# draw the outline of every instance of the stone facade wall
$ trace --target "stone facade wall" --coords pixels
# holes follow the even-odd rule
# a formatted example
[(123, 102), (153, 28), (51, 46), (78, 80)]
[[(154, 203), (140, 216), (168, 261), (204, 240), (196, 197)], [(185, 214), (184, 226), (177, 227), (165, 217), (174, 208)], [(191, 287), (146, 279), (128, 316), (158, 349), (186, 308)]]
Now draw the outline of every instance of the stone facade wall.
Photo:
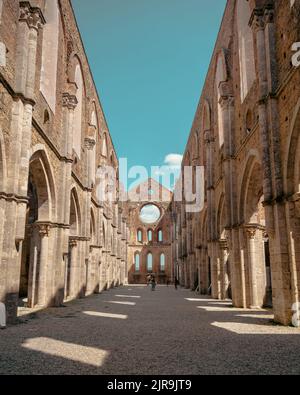
[[(217, 299), (232, 298), (236, 307), (252, 307), (273, 306), (276, 321), (285, 324), (291, 324), (293, 312), (292, 306), (299, 301), (300, 282), (299, 215), (299, 156), (300, 126), (299, 121), (300, 69), (292, 65), (292, 43), (300, 41), (300, 3), (281, 0), (228, 0), (225, 12), (185, 153), (183, 165), (205, 166), (205, 206), (201, 213), (186, 215), (183, 204), (173, 201), (172, 210), (176, 218), (172, 233), (172, 255), (175, 269), (183, 286), (194, 289), (196, 283), (201, 293), (210, 293)], [(249, 30), (242, 28), (248, 34), (242, 47), (240, 20), (242, 11), (249, 22)], [(247, 86), (245, 98), (242, 92), (254, 69), (256, 78)], [(224, 143), (220, 144), (221, 133), (224, 137)], [(254, 46), (250, 52), (248, 45)]]
[[(128, 281), (132, 284), (147, 284), (147, 275), (153, 274), (159, 284), (165, 284), (172, 279), (171, 244), (171, 215), (169, 208), (171, 197), (171, 193), (162, 186), (153, 180), (144, 183), (149, 183), (149, 189), (154, 194), (147, 199), (142, 199), (139, 201), (129, 201), (127, 209), (128, 215), (129, 236), (128, 257)], [(161, 214), (159, 219), (154, 223), (148, 224), (143, 222), (140, 217), (142, 208), (152, 203), (159, 209)], [(147, 261), (148, 254), (152, 254), (152, 270), (148, 270)], [(139, 268), (136, 267), (136, 254), (139, 254)], [(164, 267), (161, 267), (161, 259), (162, 253), (164, 256)], [(152, 231), (152, 240), (149, 241), (148, 232)], [(139, 241), (138, 232), (141, 231), (141, 238)], [(141, 186), (136, 186), (136, 190), (141, 189)], [(159, 235), (160, 230), (162, 236), (160, 239)], [(165, 195), (167, 199), (162, 199)], [(164, 195), (162, 191), (167, 193)]]
[[(66, 300), (83, 296), (125, 283), (127, 279), (127, 259), (128, 229), (122, 205), (116, 200), (112, 203), (100, 203), (96, 193), (95, 176), (97, 169), (109, 164), (118, 172), (118, 161), (82, 43), (70, 1), (66, 0), (34, 0), (28, 1), (2, 0), (0, 10), (0, 41), (6, 48), (5, 62), (0, 63), (0, 301), (6, 304), (9, 323), (15, 320), (20, 299), (24, 299), (29, 307), (54, 305), (59, 306)], [(81, 145), (79, 154), (74, 151), (75, 130), (79, 130)], [(56, 27), (55, 34), (48, 38), (46, 29)], [(82, 109), (78, 119), (74, 116), (81, 101)], [(53, 74), (53, 68), (57, 67), (53, 80), (47, 80), (45, 76)], [(82, 88), (77, 81), (80, 73), (83, 80)], [(57, 42), (53, 46), (53, 38), (57, 37)], [(48, 57), (54, 49), (53, 58)]]

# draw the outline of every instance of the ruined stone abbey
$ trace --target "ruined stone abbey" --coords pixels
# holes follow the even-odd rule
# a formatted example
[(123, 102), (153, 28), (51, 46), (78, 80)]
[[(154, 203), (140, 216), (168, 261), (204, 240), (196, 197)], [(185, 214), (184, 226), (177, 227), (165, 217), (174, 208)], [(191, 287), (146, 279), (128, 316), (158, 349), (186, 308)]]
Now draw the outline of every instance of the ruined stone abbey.
[[(294, 43), (300, 42), (300, 0), (228, 0), (208, 72), (184, 155), (182, 166), (205, 167), (205, 204), (200, 213), (186, 212), (186, 201), (178, 202), (170, 192), (169, 199), (153, 199), (153, 195), (163, 190), (162, 185), (146, 185), (150, 198), (137, 202), (114, 201), (110, 203), (99, 201), (95, 190), (97, 169), (109, 165), (118, 172), (119, 163), (92, 76), (78, 29), (70, 0), (0, 0), (0, 300), (6, 307), (9, 322), (15, 321), (21, 301), (25, 299), (28, 307), (59, 306), (70, 299), (79, 298), (127, 283), (145, 283), (147, 274), (154, 273), (159, 283), (164, 284), (177, 278), (182, 286), (219, 299), (232, 299), (234, 307), (249, 308), (272, 307), (276, 322), (286, 325), (291, 324), (300, 293), (300, 69), (292, 61)], [(154, 224), (141, 221), (141, 213), (150, 203), (155, 206), (158, 214)]]

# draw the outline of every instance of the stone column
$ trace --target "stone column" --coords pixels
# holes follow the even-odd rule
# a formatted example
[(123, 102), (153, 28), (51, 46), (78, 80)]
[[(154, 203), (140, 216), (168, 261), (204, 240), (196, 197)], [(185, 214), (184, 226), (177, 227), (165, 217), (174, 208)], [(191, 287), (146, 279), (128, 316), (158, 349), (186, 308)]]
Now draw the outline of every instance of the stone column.
[[(27, 185), (29, 162), (28, 153), (31, 143), (32, 123), (33, 101), (35, 97), (36, 66), (38, 33), (44, 24), (45, 21), (39, 8), (31, 7), (28, 2), (21, 2), (20, 5), (19, 36), (18, 34), (17, 55), (21, 63), (23, 62), (24, 69), (19, 70), (17, 65), (17, 73), (16, 90), (22, 94), (23, 94), (27, 102), (24, 107), (23, 134), (22, 138), (21, 155), (19, 174), (19, 192), (22, 196), (26, 196), (28, 184)], [(18, 83), (18, 76), (20, 80), (20, 86)]]
[(206, 146), (206, 150), (207, 172), (206, 170), (207, 178), (207, 203), (208, 219), (207, 221), (208, 231), (207, 233), (208, 239), (211, 239), (213, 234), (212, 223), (212, 190), (213, 186), (212, 165), (212, 146), (211, 131), (209, 130), (204, 132), (204, 138)]
[(72, 179), (71, 180), (72, 169), (73, 159), (72, 161), (73, 145), (73, 131), (74, 115), (74, 111), (78, 103), (75, 93), (76, 93), (76, 87), (70, 85), (70, 93), (64, 93), (62, 98), (63, 114), (63, 125), (64, 147), (64, 154), (66, 161), (62, 163), (62, 175), (63, 181), (61, 185), (61, 197), (62, 203), (60, 216), (63, 223), (69, 224), (70, 208), (70, 191)]
[(67, 299), (68, 293), (68, 288), (69, 284), (68, 283), (69, 265), (69, 254), (65, 253), (63, 256), (64, 268), (64, 300)]
[(266, 43), (265, 38), (265, 29), (264, 10), (259, 9), (255, 9), (252, 15), (250, 22), (256, 38), (257, 68), (257, 72), (259, 83), (259, 121), (261, 141), (262, 157), (264, 176), (263, 182), (264, 186), (264, 197), (266, 201), (272, 200), (272, 175), (270, 155), (270, 149), (268, 127), (268, 119), (266, 99), (269, 92), (268, 88), (267, 65)]
[(38, 253), (38, 240), (39, 236), (37, 228), (30, 226), (27, 231), (28, 233), (28, 237), (30, 241), (30, 259), (28, 289), (28, 302), (27, 304), (29, 308), (33, 308), (36, 304), (36, 295), (37, 275)]
[(47, 287), (48, 263), (48, 249), (49, 239), (50, 225), (46, 224), (37, 224), (40, 238), (40, 256), (39, 265), (38, 288), (38, 306), (45, 306), (46, 304)]
[(219, 241), (215, 241), (211, 243), (211, 271), (212, 293), (212, 297), (216, 299), (221, 299), (221, 281), (220, 264), (219, 245)]
[(253, 309), (258, 309), (260, 308), (258, 300), (257, 276), (256, 269), (256, 242), (255, 238), (257, 229), (254, 227), (248, 227), (250, 228), (246, 228), (246, 230), (248, 241), (248, 252), (250, 271), (251, 294), (251, 306), (249, 306)]
[(92, 169), (93, 163), (94, 162), (92, 156), (93, 156), (93, 152), (95, 148), (96, 142), (94, 139), (90, 138), (85, 138), (85, 147), (87, 151), (86, 156), (86, 162), (87, 178), (87, 182), (88, 188), (92, 188), (93, 180), (93, 172), (95, 172), (95, 169)]
[(273, 278), (273, 295), (275, 320), (284, 324), (290, 324), (292, 312), (291, 307), (293, 302), (291, 291), (293, 279), (286, 274), (292, 270), (292, 257), (289, 250), (288, 227), (288, 222), (283, 202), (283, 189), (282, 164), (280, 145), (280, 135), (278, 115), (278, 105), (276, 95), (278, 84), (276, 50), (276, 35), (274, 21), (274, 5), (270, 3), (267, 7), (256, 8), (253, 12), (250, 22), (256, 36), (257, 46), (257, 59), (260, 97), (259, 104), (259, 121), (262, 151), (262, 159), (264, 175), (264, 204), (266, 216), (266, 230), (270, 237), (271, 266)]
[(226, 240), (221, 239), (219, 243), (220, 257), (220, 264), (221, 284), (221, 298), (223, 299), (227, 299), (228, 297), (228, 293), (229, 281), (227, 269), (228, 249), (228, 245), (227, 240)]
[(70, 251), (70, 260), (71, 258), (70, 267), (70, 277), (69, 275), (70, 280), (69, 289), (70, 289), (69, 296), (73, 299), (76, 295), (78, 290), (76, 286), (77, 276), (77, 250), (78, 244), (77, 240), (73, 240), (71, 239), (69, 243)]

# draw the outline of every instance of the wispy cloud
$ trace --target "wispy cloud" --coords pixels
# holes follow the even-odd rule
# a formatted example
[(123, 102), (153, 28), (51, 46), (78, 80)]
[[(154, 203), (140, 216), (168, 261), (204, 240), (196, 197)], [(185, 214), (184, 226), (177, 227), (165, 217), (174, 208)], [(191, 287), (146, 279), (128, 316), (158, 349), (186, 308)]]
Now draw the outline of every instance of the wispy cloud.
[(180, 175), (183, 156), (179, 154), (171, 153), (164, 158), (164, 162), (163, 166), (157, 169), (155, 173), (155, 176), (160, 177), (170, 177), (168, 183), (165, 185), (168, 189), (173, 190), (175, 186), (176, 182)]
[(177, 167), (181, 168), (182, 160), (183, 160), (183, 156), (179, 154), (173, 154), (171, 153), (166, 156), (164, 161), (165, 165), (172, 167), (179, 168)]

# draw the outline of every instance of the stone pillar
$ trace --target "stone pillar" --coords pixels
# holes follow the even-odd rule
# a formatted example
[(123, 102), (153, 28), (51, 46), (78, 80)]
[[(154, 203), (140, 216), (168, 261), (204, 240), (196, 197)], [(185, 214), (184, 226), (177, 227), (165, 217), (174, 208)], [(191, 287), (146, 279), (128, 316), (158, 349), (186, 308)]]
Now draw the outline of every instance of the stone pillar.
[(221, 284), (221, 297), (222, 299), (226, 299), (228, 298), (228, 294), (229, 280), (227, 269), (228, 249), (228, 245), (227, 240), (220, 240), (219, 244), (220, 256), (220, 264)]
[(69, 283), (68, 285), (69, 267), (69, 258), (70, 258), (69, 254), (65, 253), (63, 256), (64, 268), (64, 295), (63, 300), (67, 299), (68, 295), (68, 291)]
[(289, 249), (288, 230), (288, 220), (283, 202), (283, 183), (279, 125), (277, 99), (275, 95), (278, 87), (277, 69), (276, 48), (276, 37), (274, 21), (274, 5), (270, 3), (267, 7), (256, 8), (253, 12), (250, 22), (256, 36), (257, 46), (257, 59), (260, 97), (259, 104), (259, 121), (262, 151), (262, 159), (264, 175), (264, 204), (266, 216), (266, 229), (270, 239), (271, 265), (273, 280), (273, 301), (275, 320), (284, 324), (291, 324), (293, 298), (291, 291), (293, 279), (286, 274), (293, 270), (292, 257)]
[(90, 138), (86, 138), (85, 141), (85, 147), (87, 151), (86, 156), (86, 162), (87, 178), (87, 182), (88, 188), (92, 188), (92, 186), (94, 177), (93, 173), (96, 171), (92, 167), (94, 163), (93, 158), (94, 151), (96, 143), (94, 139)]
[(29, 308), (33, 308), (37, 304), (36, 295), (37, 275), (38, 255), (39, 257), (38, 250), (38, 243), (40, 236), (38, 231), (38, 227), (30, 226), (27, 231), (28, 233), (28, 237), (30, 240), (30, 262), (28, 280), (28, 304), (27, 304)]
[(211, 261), (211, 267), (212, 287), (212, 297), (216, 299), (221, 299), (221, 283), (220, 262), (219, 247), (219, 243), (215, 240), (212, 244), (212, 249), (211, 254), (212, 252)]
[(70, 267), (70, 274), (69, 279), (70, 277), (69, 291), (70, 289), (69, 294), (70, 298), (75, 298), (73, 297), (77, 296), (77, 292), (78, 290), (76, 285), (77, 281), (77, 252), (78, 244), (76, 240), (71, 239), (69, 243), (70, 249), (70, 260), (71, 258)]
[(60, 216), (63, 223), (69, 224), (70, 218), (70, 191), (72, 179), (71, 175), (72, 173), (72, 166), (73, 162), (72, 158), (73, 148), (73, 131), (74, 115), (74, 111), (78, 103), (75, 93), (76, 93), (76, 87), (70, 85), (70, 89), (71, 93), (64, 93), (62, 98), (63, 114), (63, 135), (65, 139), (64, 142), (64, 153), (66, 160), (65, 162), (62, 162), (62, 177), (63, 181), (61, 185), (61, 197), (62, 203)]
[[(17, 31), (16, 63), (15, 96), (12, 106), (11, 114), (10, 133), (10, 137), (14, 148), (9, 150), (7, 172), (7, 193), (11, 194), (12, 198), (10, 202), (7, 202), (5, 226), (6, 232), (3, 239), (3, 246), (2, 261), (6, 275), (6, 283), (7, 307), (9, 322), (14, 322), (17, 312), (18, 295), (19, 289), (20, 258), (22, 255), (21, 249), (25, 231), (27, 200), (28, 177), (29, 161), (28, 153), (30, 148), (32, 128), (32, 114), (34, 103), (33, 98), (36, 67), (37, 38), (39, 29), (45, 22), (42, 14), (39, 8), (35, 7), (31, 7), (29, 2), (20, 2), (20, 16)], [(16, 252), (16, 244), (18, 247)]]
[(212, 200), (213, 178), (213, 160), (212, 162), (213, 156), (213, 140), (211, 137), (211, 131), (209, 130), (204, 132), (204, 138), (206, 146), (206, 150), (207, 172), (206, 170), (207, 178), (207, 206), (208, 216), (207, 225), (208, 229), (207, 236), (209, 240), (211, 240), (213, 236), (212, 217)]
[(38, 306), (45, 306), (46, 304), (47, 287), (48, 263), (48, 250), (49, 238), (50, 226), (47, 224), (38, 224), (38, 227), (40, 239), (40, 256), (39, 265), (38, 288)]
[(239, 226), (235, 226), (231, 231), (231, 236), (230, 261), (231, 274), (230, 278), (231, 284), (232, 296), (233, 306), (241, 308), (247, 308), (246, 297), (246, 287), (245, 283), (246, 279), (245, 274), (245, 262), (242, 249), (243, 237), (243, 227), (240, 232)]
[[(31, 143), (32, 123), (33, 101), (35, 97), (36, 63), (37, 51), (38, 32), (45, 22), (42, 14), (39, 8), (31, 7), (28, 2), (20, 2), (20, 16), (18, 33), (17, 56), (18, 60), (23, 64), (24, 68), (18, 71), (18, 62), (17, 65), (17, 74), (16, 88), (17, 92), (23, 94), (27, 102), (24, 107), (23, 133), (21, 151), (21, 158), (19, 172), (19, 192), (22, 196), (26, 196), (27, 192), (28, 182), (27, 184), (29, 163), (28, 153)], [(18, 84), (18, 77), (20, 81)]]
[(250, 308), (254, 309), (258, 309), (262, 306), (259, 306), (258, 297), (258, 288), (257, 279), (256, 260), (257, 259), (256, 252), (256, 243), (255, 238), (257, 229), (254, 227), (248, 227), (250, 228), (246, 228), (248, 247), (248, 252), (250, 271), (251, 296), (251, 304)]

